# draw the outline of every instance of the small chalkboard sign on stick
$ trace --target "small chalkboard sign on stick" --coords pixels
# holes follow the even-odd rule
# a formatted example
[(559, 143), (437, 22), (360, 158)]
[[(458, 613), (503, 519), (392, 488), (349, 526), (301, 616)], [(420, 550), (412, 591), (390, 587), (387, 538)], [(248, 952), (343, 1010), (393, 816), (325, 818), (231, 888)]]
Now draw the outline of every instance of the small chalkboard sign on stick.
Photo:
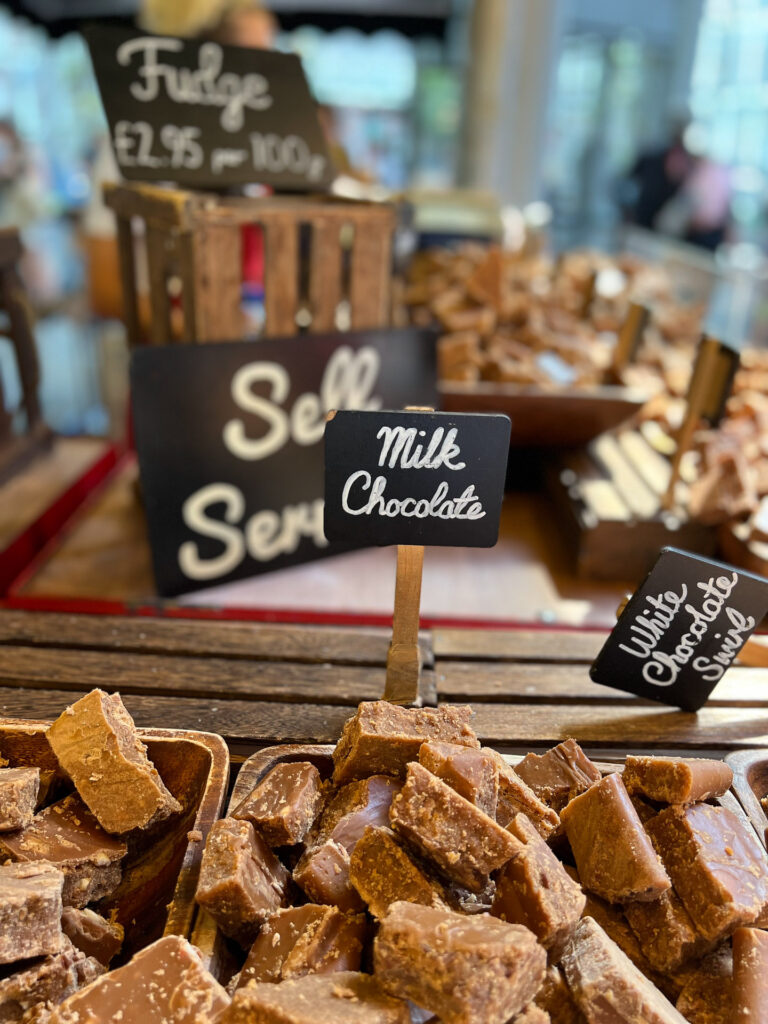
[(327, 540), (376, 545), (399, 545), (392, 641), (388, 657), (385, 699), (406, 705), (417, 701), (422, 661), (417, 640), (424, 545), (490, 547), (497, 542), (506, 473), (511, 423), (504, 415), (442, 413), (410, 409), (400, 412), (338, 412), (330, 415), (325, 429), (325, 494), (324, 527)]
[(768, 580), (728, 565), (672, 548), (664, 548), (648, 576), (620, 612), (618, 621), (591, 668), (590, 675), (595, 682), (690, 711), (696, 711), (702, 706), (768, 611)]

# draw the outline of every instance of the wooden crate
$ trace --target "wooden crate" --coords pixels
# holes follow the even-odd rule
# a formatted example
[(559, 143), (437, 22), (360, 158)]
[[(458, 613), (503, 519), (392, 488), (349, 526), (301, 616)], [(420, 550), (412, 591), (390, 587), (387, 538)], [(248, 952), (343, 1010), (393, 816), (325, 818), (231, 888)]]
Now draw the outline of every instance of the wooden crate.
[[(311, 332), (334, 331), (339, 307), (345, 299), (349, 304), (349, 325), (353, 330), (380, 327), (389, 323), (392, 241), (396, 212), (390, 205), (335, 200), (331, 198), (274, 196), (261, 198), (230, 197), (144, 185), (105, 185), (105, 202), (116, 213), (126, 328), (131, 346), (143, 343), (133, 228), (140, 222), (146, 251), (150, 308), (148, 340), (152, 343), (231, 341), (243, 337), (244, 324), (241, 309), (242, 261), (242, 227), (257, 224), (264, 234), (265, 335), (272, 336), (297, 334), (297, 315), (303, 310)], [(181, 326), (172, 325), (171, 278), (180, 289)], [(342, 247), (342, 232), (351, 237), (348, 250)]]

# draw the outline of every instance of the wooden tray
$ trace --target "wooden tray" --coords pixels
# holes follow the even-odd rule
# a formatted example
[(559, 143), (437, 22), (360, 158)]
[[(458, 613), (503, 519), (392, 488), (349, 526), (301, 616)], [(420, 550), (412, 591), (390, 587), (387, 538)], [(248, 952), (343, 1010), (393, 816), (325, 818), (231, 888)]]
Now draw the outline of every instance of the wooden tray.
[[(126, 958), (164, 934), (190, 935), (196, 911), (194, 897), (205, 840), (212, 824), (220, 815), (229, 782), (229, 758), (226, 745), (221, 737), (210, 733), (159, 729), (139, 730), (140, 738), (147, 744), (148, 754), (170, 790), (182, 805), (182, 813), (173, 817), (171, 825), (163, 821), (136, 840), (130, 841), (123, 879), (116, 892), (99, 905), (103, 912), (117, 911), (117, 919), (125, 926), (126, 938), (120, 958)], [(33, 765), (56, 768), (57, 762), (45, 736), (46, 722), (0, 719), (0, 754), (13, 766)], [(202, 833), (202, 841), (190, 842), (187, 833), (194, 829)]]
[(768, 846), (768, 817), (760, 802), (768, 793), (768, 750), (745, 750), (728, 755), (725, 759), (734, 772), (733, 790), (747, 816), (760, 837)]

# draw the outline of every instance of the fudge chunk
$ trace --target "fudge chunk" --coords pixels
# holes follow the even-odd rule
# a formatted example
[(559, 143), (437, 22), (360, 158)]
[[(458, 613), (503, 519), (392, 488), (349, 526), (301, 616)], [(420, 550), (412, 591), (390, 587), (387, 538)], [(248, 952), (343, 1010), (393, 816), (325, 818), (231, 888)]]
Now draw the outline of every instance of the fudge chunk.
[(633, 964), (592, 918), (586, 917), (579, 922), (563, 954), (560, 964), (574, 999), (590, 1024), (601, 1024), (611, 1022), (635, 1024), (685, 1024), (684, 1019), (675, 1008)]
[(613, 903), (637, 900), (654, 900), (670, 888), (670, 880), (632, 804), (619, 774), (607, 776), (576, 797), (563, 809), (562, 820), (575, 859), (582, 886)]
[(19, 831), (0, 835), (0, 853), (19, 863), (48, 861), (64, 873), (62, 896), (63, 904), (79, 908), (111, 894), (120, 882), (122, 874), (121, 862), (127, 851), (126, 844), (105, 832), (79, 797), (73, 793), (38, 813), (27, 827)]
[(41, 862), (8, 864), (0, 867), (0, 963), (4, 964), (58, 952), (62, 945), (61, 925), (63, 873), (51, 864)]
[(642, 795), (655, 802), (669, 804), (688, 804), (723, 795), (729, 790), (733, 780), (733, 772), (725, 762), (713, 759), (641, 756), (627, 755), (622, 778), (629, 793)]
[(560, 819), (557, 813), (540, 800), (537, 796), (507, 763), (501, 755), (489, 748), (480, 748), (485, 752), (492, 754), (499, 771), (499, 789), (497, 805), (496, 820), (502, 827), (506, 827), (518, 812), (526, 814), (544, 839), (548, 839), (559, 828)]
[(323, 787), (319, 772), (315, 766), (308, 762), (277, 764), (267, 775), (243, 800), (233, 812), (231, 817), (250, 821), (271, 847), (296, 844), (304, 840), (321, 807), (323, 799)]
[(330, 975), (311, 975), (277, 984), (255, 983), (236, 992), (231, 1005), (217, 1020), (216, 1024), (281, 1024), (410, 1024), (411, 1019), (408, 1007), (402, 1000), (391, 997), (382, 988), (376, 978), (369, 975), (351, 972), (341, 972)]
[(139, 738), (132, 719), (118, 694), (111, 695), (96, 689), (66, 709), (45, 733), (60, 764), (72, 780), (79, 794), (103, 828), (109, 833), (120, 834), (145, 827), (181, 810), (181, 806), (165, 786), (159, 774), (147, 757), (146, 748)]
[(78, 968), (85, 960), (84, 956), (65, 940), (65, 944), (60, 951), (40, 959), (29, 960), (10, 967), (4, 967), (0, 976), (0, 1020), (5, 1024), (33, 1019), (33, 1013), (40, 1004), (51, 1009), (79, 989), (81, 974)]
[(508, 922), (524, 925), (534, 933), (541, 944), (556, 958), (581, 917), (586, 901), (580, 886), (567, 875), (561, 863), (552, 852), (524, 814), (518, 814), (510, 824), (509, 830), (525, 847), (502, 868), (496, 881), (496, 895), (491, 914)]
[(481, 892), (486, 885), (491, 872), (499, 868), (522, 849), (521, 842), (418, 763), (411, 763), (408, 767), (406, 782), (402, 790), (392, 803), (390, 819), (393, 830), (440, 868), (445, 875), (473, 892)]
[(106, 967), (121, 948), (124, 936), (124, 930), (121, 924), (107, 920), (90, 909), (78, 909), (67, 906), (61, 916), (61, 927), (64, 933), (77, 948), (84, 952), (86, 956), (94, 958)]
[(708, 943), (698, 932), (677, 893), (671, 888), (655, 901), (629, 903), (625, 905), (624, 912), (628, 922), (636, 936), (644, 954), (652, 966), (662, 972), (674, 971), (706, 951)]
[(444, 906), (444, 894), (440, 886), (426, 875), (414, 861), (389, 829), (368, 827), (358, 843), (350, 859), (349, 880), (367, 905), (370, 913), (377, 918), (383, 918), (391, 904), (400, 901), (436, 906)]
[(479, 742), (469, 724), (472, 712), (468, 706), (445, 706), (435, 709), (406, 709), (384, 701), (360, 703), (356, 714), (345, 723), (341, 737), (333, 753), (335, 783), (339, 784), (374, 774), (404, 775), (408, 762), (416, 760), (421, 743), (432, 739), (478, 748)]
[[(733, 1018), (733, 978), (716, 978), (702, 974), (697, 974), (685, 985), (676, 1003), (676, 1008), (690, 1024), (730, 1024), (739, 1018)], [(746, 1017), (745, 1024), (752, 1024), (752, 1020)], [(760, 1021), (761, 1017), (754, 1017), (754, 1023)]]
[(255, 938), (260, 925), (285, 902), (289, 874), (249, 822), (225, 818), (215, 822), (210, 831), (203, 854), (198, 884), (195, 899), (215, 920), (223, 933), (244, 945), (249, 945)]
[(550, 966), (547, 970), (544, 980), (535, 997), (534, 1003), (548, 1013), (552, 1024), (585, 1024), (585, 1018), (574, 1001), (563, 975), (558, 967)]
[(238, 980), (236, 988), (241, 988), (252, 982), (277, 982), (306, 975), (359, 970), (366, 931), (366, 922), (363, 915), (350, 916), (340, 912), (336, 907), (309, 904), (278, 911), (263, 925), (249, 953)]
[(758, 1024), (768, 1019), (768, 932), (751, 928), (739, 928), (733, 934), (733, 1021), (748, 1024)]
[(0, 832), (21, 829), (30, 823), (35, 813), (40, 785), (40, 769), (33, 767), (9, 768), (0, 769)]
[(51, 1024), (191, 1024), (215, 1019), (231, 1002), (226, 992), (205, 968), (200, 952), (180, 936), (165, 936), (141, 950), (125, 965), (100, 977), (85, 988), (66, 999), (51, 1015)]
[(543, 980), (546, 968), (546, 954), (531, 931), (519, 925), (505, 923), (487, 915), (470, 917), (430, 907), (401, 902), (393, 904), (381, 923), (374, 944), (374, 975), (390, 994), (411, 1000), (417, 1005), (433, 1011), (444, 1024), (505, 1024), (531, 1002)]
[(574, 739), (570, 738), (539, 756), (533, 753), (527, 754), (515, 769), (516, 773), (530, 788), (540, 800), (558, 813), (572, 799), (588, 789), (593, 783), (601, 781), (601, 773)]
[(759, 918), (768, 899), (768, 857), (756, 837), (728, 808), (701, 803), (684, 807), (674, 806), (665, 809), (648, 824), (648, 829), (662, 857), (673, 884), (696, 928), (707, 940), (716, 941), (729, 935), (738, 927), (750, 924)]
[(548, 1013), (532, 1002), (524, 1011), (513, 1019), (512, 1024), (551, 1024), (551, 1019)]
[(400, 781), (384, 775), (376, 775), (343, 786), (329, 803), (320, 818), (316, 840), (319, 843), (329, 840), (339, 843), (351, 854), (356, 844), (368, 826), (379, 826), (388, 824), (391, 803), (402, 787)]
[(419, 762), (428, 770), (448, 784), (453, 789), (491, 817), (495, 817), (498, 800), (499, 782), (499, 770), (495, 759), (486, 751), (460, 745), (428, 740), (419, 750)]
[(350, 854), (344, 846), (331, 839), (304, 853), (293, 872), (293, 880), (312, 900), (320, 904), (334, 905), (343, 911), (355, 913), (364, 910), (364, 903), (350, 881)]

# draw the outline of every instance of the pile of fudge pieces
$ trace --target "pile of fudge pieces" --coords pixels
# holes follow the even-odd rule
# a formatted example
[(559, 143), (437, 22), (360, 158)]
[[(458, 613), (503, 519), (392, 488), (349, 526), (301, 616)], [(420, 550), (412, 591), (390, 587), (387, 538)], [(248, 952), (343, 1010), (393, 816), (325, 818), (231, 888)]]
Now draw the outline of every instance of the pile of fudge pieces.
[(109, 898), (120, 885), (130, 846), (138, 849), (143, 832), (182, 810), (154, 768), (119, 696), (95, 690), (67, 709), (45, 734), (59, 767), (0, 767), (0, 1022), (44, 1023), (51, 1019), (52, 1008), (106, 972), (109, 963), (122, 947), (124, 933), (122, 925), (97, 913), (91, 906)]
[[(727, 792), (733, 777), (720, 761), (629, 756), (623, 769), (604, 776), (572, 739), (541, 755), (529, 754), (513, 770), (497, 752), (481, 746), (470, 727), (470, 708), (406, 709), (375, 701), (363, 704), (345, 726), (334, 752), (331, 778), (311, 760), (278, 760), (229, 816), (213, 824), (204, 849), (196, 898), (239, 957), (232, 978), (214, 979), (198, 950), (181, 937), (168, 936), (141, 950), (126, 965), (100, 975), (53, 1007), (38, 1007), (24, 1020), (57, 1024), (547, 1024), (721, 1024), (768, 1020), (768, 917), (768, 858), (747, 820), (715, 800)], [(55, 916), (61, 909), (56, 867), (35, 863), (33, 867), (53, 880), (33, 887), (52, 904), (46, 924), (29, 928), (30, 913), (43, 913), (31, 896), (19, 898), (7, 924), (12, 947), (34, 934), (62, 943)], [(16, 862), (4, 887), (23, 886), (31, 862)]]

